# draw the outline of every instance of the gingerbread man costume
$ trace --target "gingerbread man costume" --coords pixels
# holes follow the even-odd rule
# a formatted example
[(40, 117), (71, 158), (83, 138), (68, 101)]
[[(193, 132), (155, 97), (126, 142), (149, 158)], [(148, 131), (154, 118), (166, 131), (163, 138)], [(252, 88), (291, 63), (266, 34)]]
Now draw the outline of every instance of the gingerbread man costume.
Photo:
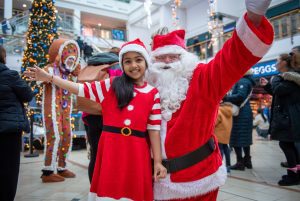
[[(45, 129), (45, 155), (42, 179), (43, 182), (53, 182), (64, 181), (64, 178), (70, 178), (75, 177), (75, 174), (66, 169), (66, 159), (71, 148), (72, 142), (71, 120), (72, 104), (72, 100), (71, 93), (66, 90), (59, 88), (53, 84), (49, 83), (44, 83), (43, 90), (43, 105), (42, 110)], [(62, 79), (71, 80), (77, 76), (80, 70), (79, 60), (80, 56), (78, 44), (74, 40), (58, 39), (51, 44), (49, 51), (49, 65), (43, 68), (51, 74), (61, 77)], [(57, 169), (58, 174), (54, 174), (55, 169)]]

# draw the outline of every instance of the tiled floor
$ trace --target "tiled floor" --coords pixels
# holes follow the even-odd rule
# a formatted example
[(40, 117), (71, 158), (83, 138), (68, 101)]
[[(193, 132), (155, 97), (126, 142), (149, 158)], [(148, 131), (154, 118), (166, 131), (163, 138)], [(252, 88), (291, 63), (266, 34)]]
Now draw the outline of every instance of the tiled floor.
[[(254, 166), (253, 170), (239, 171), (232, 171), (228, 178), (226, 183), (220, 190), (218, 197), (218, 201), (294, 201), (300, 201), (300, 185), (289, 187), (278, 187), (277, 182), (285, 172), (286, 170), (279, 165), (280, 161), (285, 161), (284, 157), (278, 146), (278, 142), (274, 141), (270, 141), (254, 140), (254, 144), (251, 148), (253, 165)], [(69, 159), (69, 168), (77, 174), (77, 177), (73, 179), (67, 179), (66, 181), (59, 183), (46, 184), (42, 183), (40, 178), (43, 158), (42, 154), (37, 158), (26, 158), (22, 157), (18, 189), (15, 201), (82, 201), (87, 200), (87, 196), (89, 188), (89, 183), (87, 173), (87, 163), (88, 165), (87, 152), (84, 150), (72, 152)], [(235, 157), (234, 153), (231, 153), (232, 161), (234, 162)]]

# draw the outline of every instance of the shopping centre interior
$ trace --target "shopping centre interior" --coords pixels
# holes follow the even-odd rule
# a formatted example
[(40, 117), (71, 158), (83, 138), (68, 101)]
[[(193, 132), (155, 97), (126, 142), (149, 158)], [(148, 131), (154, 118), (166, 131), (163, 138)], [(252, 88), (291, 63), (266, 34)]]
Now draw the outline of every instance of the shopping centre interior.
[[(147, 49), (151, 49), (151, 36), (159, 28), (165, 26), (170, 30), (183, 29), (187, 30), (185, 40), (188, 51), (194, 54), (204, 63), (208, 63), (222, 47), (225, 42), (231, 37), (238, 21), (245, 11), (244, 1), (230, 0), (121, 0), (53, 0), (55, 7), (57, 31), (61, 38), (74, 39), (79, 37), (93, 49), (93, 54), (106, 52), (113, 47), (120, 47), (126, 42), (139, 37), (145, 44)], [(81, 115), (74, 104), (74, 111), (72, 115), (72, 125), (74, 132), (74, 153), (70, 157), (71, 165), (78, 172), (78, 178), (68, 183), (70, 190), (62, 184), (54, 185), (42, 184), (39, 177), (42, 164), (43, 134), (40, 108), (36, 109), (35, 123), (34, 150), (39, 152), (40, 156), (36, 158), (21, 158), (20, 180), (16, 197), (16, 201), (55, 200), (86, 200), (88, 191), (87, 165), (84, 126), (81, 120)], [(228, 183), (222, 188), (218, 200), (239, 201), (254, 200), (269, 201), (273, 200), (288, 201), (295, 201), (300, 200), (300, 185), (291, 187), (278, 187), (276, 183), (278, 179), (279, 172), (283, 173), (284, 169), (279, 165), (284, 159), (283, 153), (279, 150), (277, 142), (256, 140), (254, 155), (257, 159), (254, 163), (254, 170), (247, 170), (245, 174), (233, 172), (229, 175)], [(300, 0), (273, 0), (266, 14), (274, 29), (275, 41), (266, 55), (256, 64), (252, 67), (253, 75), (256, 85), (250, 98), (250, 105), (255, 115), (258, 108), (270, 107), (272, 100), (272, 96), (266, 93), (259, 84), (259, 80), (262, 76), (268, 79), (279, 73), (275, 66), (279, 55), (283, 53), (289, 53), (293, 47), (300, 45)], [(27, 40), (28, 25), (31, 16), (32, 0), (0, 0), (0, 22), (6, 20), (16, 28), (5, 33), (0, 28), (0, 40), (7, 52), (7, 66), (20, 72)], [(23, 136), (23, 150), (26, 154), (32, 147), (29, 142), (29, 133)], [(267, 155), (260, 156), (261, 151)]]

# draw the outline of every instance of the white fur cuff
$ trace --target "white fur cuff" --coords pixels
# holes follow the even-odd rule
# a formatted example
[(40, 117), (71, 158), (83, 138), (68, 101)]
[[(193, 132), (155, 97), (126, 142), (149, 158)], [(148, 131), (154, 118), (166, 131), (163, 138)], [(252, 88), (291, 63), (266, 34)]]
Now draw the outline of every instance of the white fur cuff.
[(215, 173), (206, 177), (196, 181), (190, 182), (173, 183), (170, 179), (170, 174), (168, 174), (166, 178), (154, 183), (154, 196), (155, 200), (164, 200), (179, 199), (183, 199), (203, 195), (214, 190), (223, 185), (224, 185), (227, 177), (226, 167), (223, 164)]

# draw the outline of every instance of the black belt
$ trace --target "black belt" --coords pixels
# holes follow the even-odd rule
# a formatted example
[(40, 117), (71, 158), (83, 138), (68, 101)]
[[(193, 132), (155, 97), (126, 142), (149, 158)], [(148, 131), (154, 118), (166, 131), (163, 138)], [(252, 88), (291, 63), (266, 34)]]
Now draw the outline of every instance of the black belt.
[(179, 157), (172, 159), (167, 159), (162, 161), (163, 166), (166, 167), (168, 173), (172, 173), (185, 169), (198, 163), (206, 158), (215, 150), (215, 146), (214, 139), (212, 138), (210, 138), (206, 143), (194, 151), (180, 157)]
[(103, 127), (103, 131), (105, 131), (118, 134), (122, 134), (124, 136), (134, 136), (144, 138), (146, 136), (146, 132), (145, 132), (134, 130), (128, 127), (119, 128), (119, 127), (110, 126), (104, 125)]

